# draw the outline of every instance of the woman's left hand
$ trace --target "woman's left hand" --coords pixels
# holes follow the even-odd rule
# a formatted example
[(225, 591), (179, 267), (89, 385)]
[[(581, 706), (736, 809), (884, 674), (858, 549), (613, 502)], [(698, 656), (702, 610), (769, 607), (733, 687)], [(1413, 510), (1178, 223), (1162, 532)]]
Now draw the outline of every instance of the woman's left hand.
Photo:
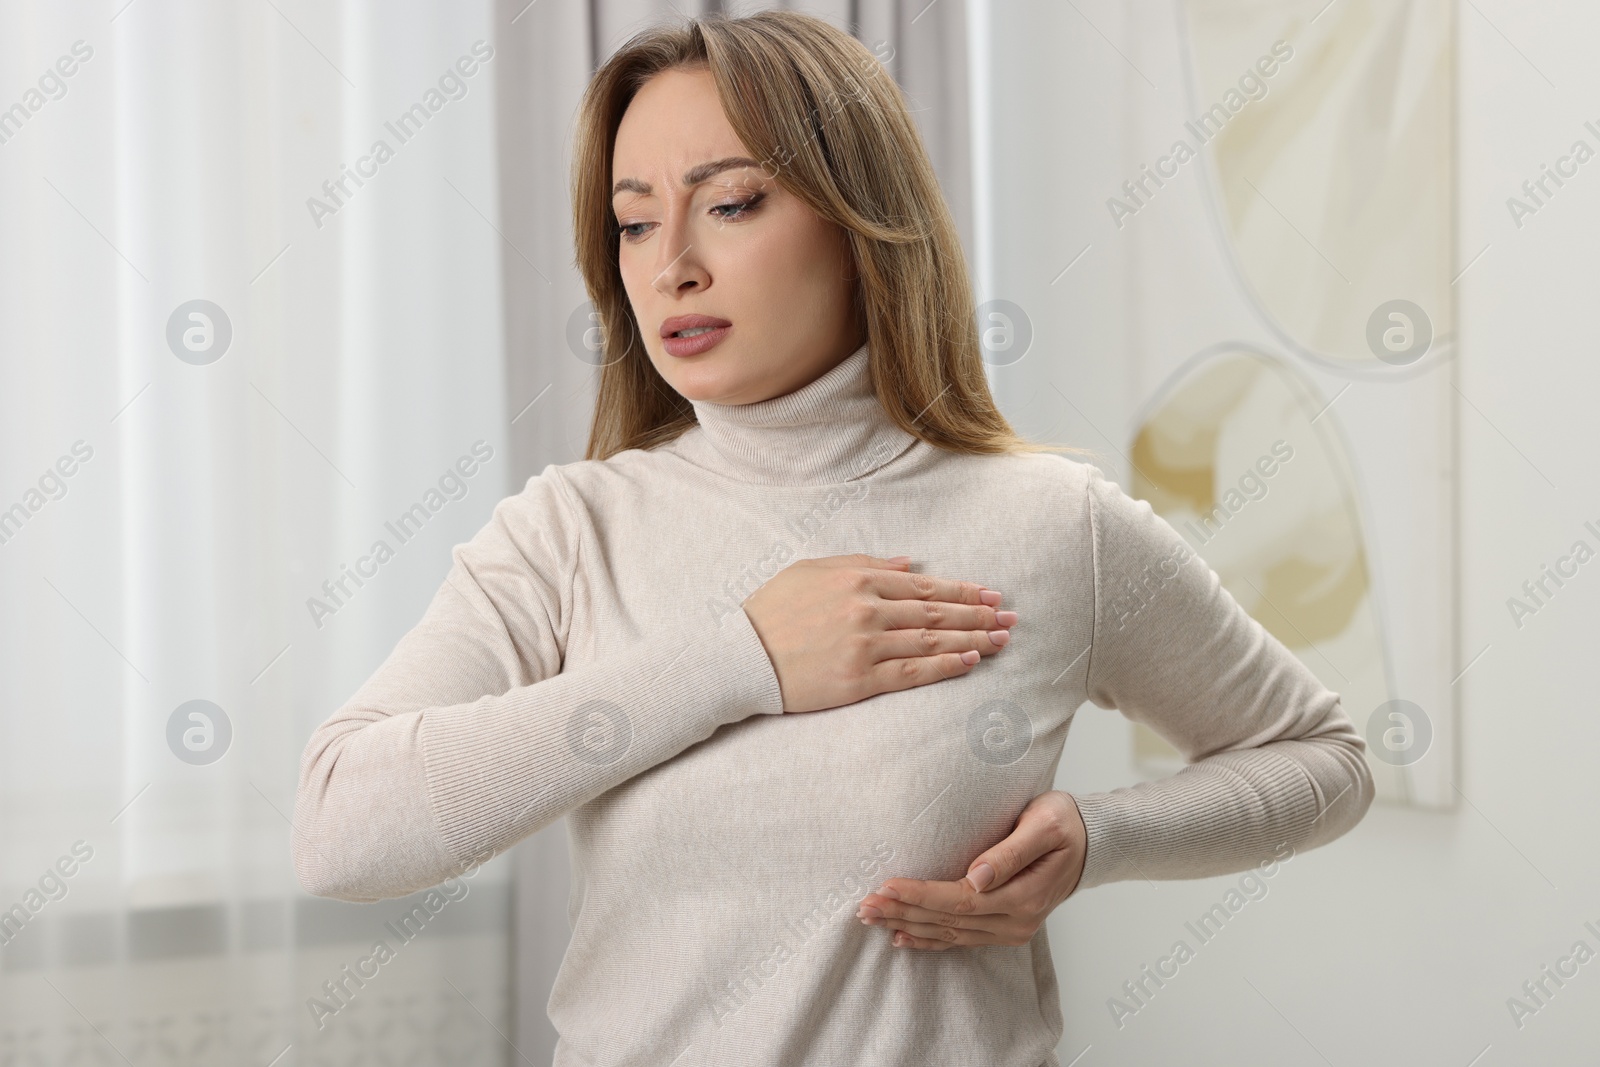
[(1014, 946), (1026, 944), (1045, 921), (1050, 912), (1077, 888), (1086, 859), (1086, 829), (1074, 799), (1065, 792), (1051, 791), (1035, 797), (1023, 810), (1012, 833), (973, 861), (965, 878), (953, 882), (892, 878), (864, 898), (857, 914), (863, 923), (891, 928), (896, 946), (940, 950), (955, 946), (996, 944)]

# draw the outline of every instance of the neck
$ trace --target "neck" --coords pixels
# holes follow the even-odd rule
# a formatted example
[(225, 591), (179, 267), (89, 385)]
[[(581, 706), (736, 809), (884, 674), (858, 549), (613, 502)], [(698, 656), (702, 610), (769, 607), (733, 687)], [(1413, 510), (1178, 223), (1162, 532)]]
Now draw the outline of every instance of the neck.
[(832, 369), (790, 393), (752, 404), (734, 405), (702, 400), (691, 400), (699, 423), (674, 442), (677, 451), (691, 462), (744, 482), (771, 485), (817, 485), (852, 481), (865, 476), (906, 451), (918, 438), (899, 428), (886, 414), (871, 385), (869, 346), (864, 344)]

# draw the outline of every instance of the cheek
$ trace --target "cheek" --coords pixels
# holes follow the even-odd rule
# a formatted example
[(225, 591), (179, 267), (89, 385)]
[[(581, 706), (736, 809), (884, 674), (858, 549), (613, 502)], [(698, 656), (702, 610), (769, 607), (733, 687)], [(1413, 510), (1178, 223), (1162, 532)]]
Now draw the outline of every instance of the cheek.
[(646, 257), (637, 250), (625, 246), (619, 251), (618, 266), (625, 293), (630, 303), (637, 308), (648, 295), (652, 269)]
[(730, 252), (738, 258), (740, 276), (758, 281), (764, 291), (783, 295), (788, 304), (825, 305), (836, 301), (844, 287), (844, 266), (838, 239), (830, 232), (809, 223), (775, 227)]
[(625, 285), (632, 286), (643, 262), (637, 250), (623, 241), (618, 248), (617, 259), (620, 274)]

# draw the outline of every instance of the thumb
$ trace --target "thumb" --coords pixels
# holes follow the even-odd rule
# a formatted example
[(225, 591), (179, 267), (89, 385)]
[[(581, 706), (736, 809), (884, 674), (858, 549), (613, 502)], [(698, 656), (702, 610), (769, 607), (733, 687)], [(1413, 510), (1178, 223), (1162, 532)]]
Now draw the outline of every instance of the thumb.
[(1024, 808), (1012, 833), (976, 858), (970, 866), (966, 878), (976, 891), (983, 892), (997, 889), (1040, 857), (1058, 847), (1051, 820), (1043, 815), (1040, 804), (1041, 797), (1037, 797)]

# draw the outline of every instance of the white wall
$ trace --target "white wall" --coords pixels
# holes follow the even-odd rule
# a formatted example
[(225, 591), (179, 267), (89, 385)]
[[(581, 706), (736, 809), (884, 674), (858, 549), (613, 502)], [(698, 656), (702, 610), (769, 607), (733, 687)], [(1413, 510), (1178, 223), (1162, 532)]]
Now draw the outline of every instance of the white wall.
[[(1237, 878), (1100, 886), (1064, 903), (1049, 924), (1067, 1021), (1060, 1058), (1088, 1065), (1180, 1062), (1546, 1064), (1592, 1062), (1600, 995), (1600, 961), (1584, 966), (1518, 1029), (1506, 1001), (1580, 939), (1599, 952), (1600, 882), (1593, 813), (1600, 805), (1591, 661), (1600, 607), (1600, 560), (1589, 565), (1519, 631), (1505, 600), (1586, 533), (1584, 520), (1600, 521), (1589, 408), (1600, 389), (1591, 310), (1600, 272), (1592, 247), (1600, 216), (1600, 159), (1592, 160), (1518, 230), (1505, 200), (1581, 137), (1600, 150), (1597, 78), (1585, 46), (1600, 33), (1600, 10), (1569, 0), (1532, 9), (1499, 2), (1459, 7), (1459, 264), (1488, 249), (1458, 282), (1459, 346), (1460, 423), (1459, 644), (1465, 659), (1489, 649), (1461, 679), (1456, 811), (1439, 814), (1378, 804), (1347, 837), (1282, 866), (1264, 898), (1250, 904), (1119, 1030), (1105, 1002), (1181, 937), (1197, 944), (1183, 925), (1219, 900)], [(996, 389), (1023, 431), (1096, 449), (1115, 470), (1128, 426), (1096, 412), (1126, 411), (1132, 387), (1123, 355), (1140, 342), (1140, 309), (1129, 302), (1130, 243), (1110, 223), (1104, 201), (1166, 135), (1130, 126), (1128, 100), (1181, 76), (1174, 65), (1136, 71), (1117, 53), (1138, 54), (1139, 37), (1172, 20), (1170, 4), (1081, 0), (1075, 5), (995, 4), (989, 56), (994, 292), (1027, 308), (1037, 334), (1027, 373), (996, 372)], [(1069, 739), (1057, 785), (1071, 792), (1135, 782), (1126, 720), (1086, 704)], [(1172, 227), (1171, 256), (1205, 260), (1211, 241), (1192, 172), (1159, 205), (1168, 224), (1188, 213), (1194, 225)], [(1081, 415), (1040, 384), (1047, 377), (1073, 396)], [(1087, 244), (1091, 250), (1065, 275), (1051, 282)]]

